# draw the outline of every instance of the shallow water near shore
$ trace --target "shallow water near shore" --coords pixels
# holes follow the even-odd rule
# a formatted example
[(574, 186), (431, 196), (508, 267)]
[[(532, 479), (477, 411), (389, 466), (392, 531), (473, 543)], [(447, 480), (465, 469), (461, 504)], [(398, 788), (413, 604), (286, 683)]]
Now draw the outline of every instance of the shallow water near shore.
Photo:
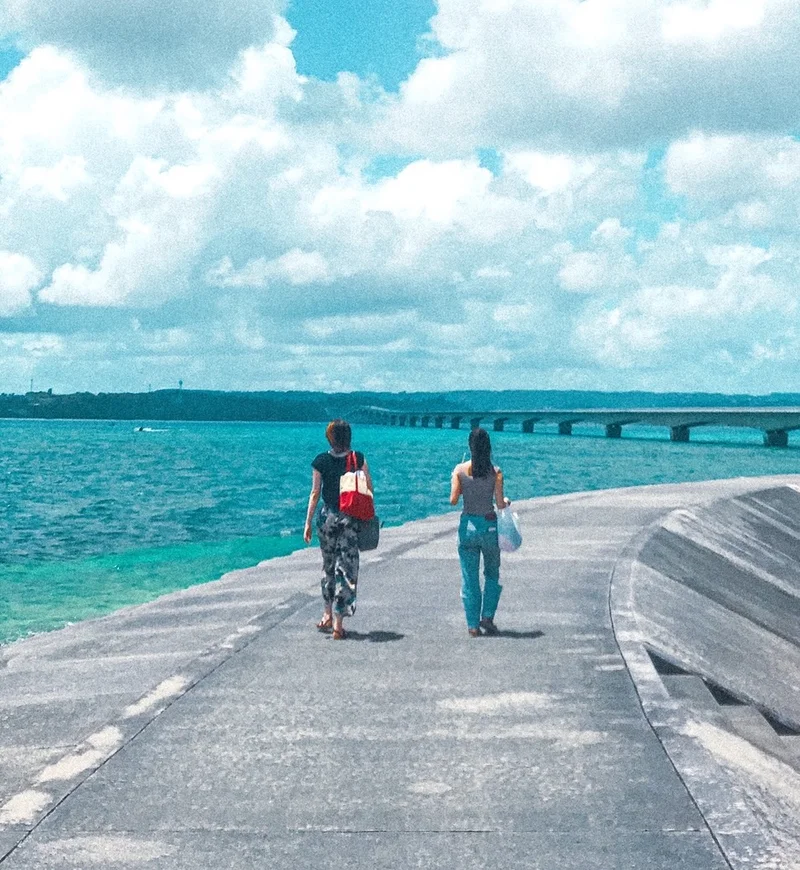
[[(301, 536), (313, 456), (326, 448), (322, 424), (0, 420), (0, 643), (135, 604), (304, 547)], [(511, 499), (624, 486), (796, 472), (800, 461), (799, 442), (793, 434), (788, 449), (764, 448), (757, 430), (696, 429), (689, 444), (669, 443), (665, 429), (631, 426), (621, 439), (606, 439), (598, 427), (576, 427), (570, 438), (545, 428), (532, 435), (513, 430), (492, 434), (495, 461), (503, 467)], [(362, 426), (354, 428), (354, 446), (366, 453), (373, 472), (378, 513), (389, 526), (449, 511), (449, 472), (466, 450), (467, 431)]]

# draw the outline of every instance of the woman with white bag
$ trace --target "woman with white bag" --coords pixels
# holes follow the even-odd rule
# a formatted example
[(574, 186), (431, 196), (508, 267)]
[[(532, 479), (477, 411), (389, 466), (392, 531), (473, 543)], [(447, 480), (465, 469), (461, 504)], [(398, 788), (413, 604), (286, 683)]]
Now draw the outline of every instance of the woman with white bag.
[[(455, 506), (463, 496), (463, 510), (460, 521), (458, 550), (462, 574), (462, 598), (469, 635), (475, 637), (499, 634), (494, 619), (502, 588), (499, 582), (500, 562), (500, 549), (498, 541), (498, 520), (495, 505), (500, 509), (509, 507), (511, 501), (504, 497), (502, 470), (492, 464), (489, 434), (483, 428), (474, 428), (469, 435), (470, 460), (457, 465), (452, 473), (450, 501)], [(484, 568), (484, 585), (482, 590), (479, 577), (481, 556)]]
[[(323, 561), (323, 577), (321, 583), (324, 611), (316, 627), (322, 631), (333, 631), (333, 640), (345, 639), (346, 633), (343, 627), (343, 618), (355, 614), (359, 561), (358, 535), (362, 519), (341, 510), (340, 485), (342, 478), (354, 477), (358, 481), (355, 487), (358, 497), (372, 502), (372, 482), (370, 472), (363, 453), (351, 450), (351, 427), (346, 421), (338, 419), (328, 424), (325, 434), (331, 449), (316, 456), (312, 463), (312, 484), (304, 530), (304, 540), (310, 544), (312, 533), (312, 521), (321, 496), (323, 503), (317, 522), (317, 529)], [(358, 492), (362, 481), (366, 483), (366, 493)]]

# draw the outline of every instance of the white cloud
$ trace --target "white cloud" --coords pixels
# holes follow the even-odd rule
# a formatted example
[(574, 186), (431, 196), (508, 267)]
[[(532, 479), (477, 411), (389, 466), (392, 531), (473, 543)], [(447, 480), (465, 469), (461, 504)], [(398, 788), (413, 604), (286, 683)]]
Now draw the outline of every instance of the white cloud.
[(623, 243), (632, 237), (633, 233), (629, 228), (624, 227), (619, 218), (606, 218), (596, 227), (591, 236), (591, 240), (594, 244), (612, 247)]
[(800, 203), (796, 194), (800, 186), (800, 142), (789, 136), (715, 136), (696, 134), (670, 144), (665, 160), (665, 179), (671, 191), (684, 197), (693, 210), (700, 211), (708, 218), (719, 218), (732, 227), (746, 232), (756, 230), (794, 233), (800, 219)]
[[(800, 106), (793, 91), (763, 91), (780, 63), (789, 89), (800, 65), (785, 46), (797, 27), (788, 4), (767, 0), (753, 14), (738, 3), (727, 19), (719, 3), (648, 0), (441, 0), (434, 25), (442, 57), (425, 58), (397, 98), (350, 74), (324, 84), (296, 74), (289, 25), (276, 18), (272, 42), (232, 40), (208, 61), (218, 87), (149, 98), (103, 84), (78, 37), (72, 49), (38, 46), (0, 86), (0, 263), (0, 314), (29, 335), (42, 378), (49, 360), (67, 388), (132, 388), (154, 381), (214, 387), (460, 387), (476, 351), (494, 360), (485, 383), (674, 387), (689, 371), (713, 388), (715, 378), (773, 377), (778, 385), (800, 374), (796, 321), (800, 241), (800, 142), (780, 129), (779, 95), (789, 114)], [(6, 336), (0, 344), (0, 371), (28, 371), (24, 347)], [(347, 372), (330, 381), (331, 345), (348, 357)], [(405, 168), (376, 178), (383, 156)], [(153, 86), (148, 72), (126, 84)], [(183, 81), (201, 85), (189, 63)], [(775, 59), (755, 43), (769, 38)]]
[(324, 257), (317, 251), (308, 252), (295, 248), (275, 259), (269, 261), (262, 257), (250, 261), (240, 269), (236, 270), (230, 258), (225, 257), (207, 273), (207, 278), (212, 285), (223, 287), (266, 287), (272, 283), (285, 282), (293, 286), (298, 286), (328, 281), (330, 276), (328, 264)]
[(558, 273), (558, 280), (563, 289), (574, 292), (586, 292), (605, 291), (633, 282), (635, 275), (635, 265), (631, 256), (625, 252), (624, 244), (632, 235), (632, 231), (623, 226), (618, 218), (606, 218), (597, 225), (590, 235), (591, 250), (581, 251), (573, 251), (571, 245), (566, 245), (557, 247), (556, 256), (560, 253), (563, 257), (563, 264)]
[(706, 251), (706, 259), (710, 265), (724, 268), (733, 275), (741, 276), (751, 272), (760, 265), (768, 261), (771, 257), (768, 251), (752, 245), (740, 245), (713, 246)]
[(22, 191), (32, 191), (43, 197), (47, 197), (65, 202), (71, 194), (72, 190), (89, 181), (85, 168), (85, 159), (79, 156), (65, 156), (54, 165), (49, 167), (41, 166), (30, 166), (25, 168), (20, 177), (20, 187)]
[(396, 177), (380, 182), (367, 196), (364, 205), (367, 210), (388, 212), (402, 219), (411, 220), (423, 218), (433, 223), (448, 224), (453, 222), (462, 208), (485, 193), (492, 179), (492, 173), (475, 162), (458, 160), (439, 162), (421, 160), (409, 164)]
[(637, 146), (682, 136), (695, 129), (747, 132), (791, 130), (800, 110), (800, 69), (795, 54), (800, 35), (800, 17), (795, 0), (505, 0), (501, 3), (478, 0), (438, 0), (438, 14), (432, 19), (432, 36), (442, 55), (424, 59), (402, 87), (399, 101), (387, 117), (385, 136), (411, 149), (483, 146), (600, 149)]
[(504, 173), (511, 179), (520, 178), (533, 189), (521, 195), (527, 198), (533, 193), (532, 201), (536, 204), (536, 224), (543, 229), (562, 231), (578, 221), (601, 222), (612, 212), (635, 201), (638, 194), (646, 154), (624, 151), (606, 154), (582, 155), (571, 155), (561, 152), (551, 153), (525, 150), (504, 152)]
[(520, 152), (509, 152), (505, 158), (509, 169), (517, 172), (533, 187), (548, 195), (576, 186), (590, 177), (597, 169), (596, 163), (590, 158), (575, 158), (565, 153), (552, 153), (524, 151)]
[(512, 277), (512, 273), (506, 266), (500, 265), (493, 266), (484, 266), (475, 271), (475, 278), (490, 280), (498, 280), (507, 279)]
[(711, 359), (735, 350), (740, 359), (751, 355), (753, 347), (770, 345), (773, 336), (797, 315), (797, 300), (793, 288), (784, 284), (780, 273), (773, 275), (763, 269), (772, 262), (770, 254), (763, 249), (749, 245), (715, 245), (704, 249), (705, 269), (694, 275), (696, 283), (687, 285), (669, 284), (642, 286), (612, 306), (588, 305), (575, 328), (576, 346), (603, 365), (627, 367), (658, 362), (664, 365), (676, 365), (665, 355), (679, 353)]
[(35, 263), (25, 256), (7, 251), (0, 250), (0, 317), (6, 317), (26, 309), (32, 302), (31, 291), (42, 281), (42, 276)]
[(590, 291), (602, 288), (608, 283), (609, 269), (607, 258), (603, 253), (595, 252), (576, 252), (568, 255), (558, 274), (559, 280), (564, 289), (572, 291)]
[(65, 345), (63, 338), (55, 334), (41, 333), (20, 333), (0, 336), (0, 343), (5, 351), (17, 352), (34, 357), (40, 357), (63, 352)]
[(99, 264), (93, 269), (81, 263), (64, 263), (54, 270), (51, 283), (39, 293), (39, 300), (59, 305), (115, 306), (120, 305), (154, 305), (184, 292), (193, 263), (204, 239), (206, 211), (215, 174), (214, 167), (204, 164), (166, 166), (164, 162), (140, 157), (135, 159), (125, 176), (120, 180), (109, 206), (117, 216), (115, 237), (105, 244)]
[(245, 49), (285, 34), (287, 26), (277, 17), (285, 5), (277, 0), (239, 0), (234, 4), (219, 0), (173, 0), (168, 4), (154, 0), (9, 0), (0, 24), (24, 46), (48, 44), (73, 53), (90, 69), (110, 83), (137, 87), (175, 89), (197, 89), (219, 84)]
[(767, 6), (766, 0), (710, 0), (706, 3), (695, 0), (680, 0), (665, 6), (662, 16), (662, 32), (667, 43), (705, 43), (717, 41), (732, 33), (759, 28), (763, 23)]
[(617, 368), (629, 368), (648, 363), (654, 353), (662, 349), (665, 344), (664, 335), (658, 323), (646, 315), (632, 312), (624, 312), (619, 308), (589, 314), (578, 323), (575, 332), (575, 342), (577, 347), (598, 363)]

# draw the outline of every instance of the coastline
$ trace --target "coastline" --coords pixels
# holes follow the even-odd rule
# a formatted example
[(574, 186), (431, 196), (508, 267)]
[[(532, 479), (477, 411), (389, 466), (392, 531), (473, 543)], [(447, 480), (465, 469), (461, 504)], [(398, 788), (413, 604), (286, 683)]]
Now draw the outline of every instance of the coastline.
[[(100, 618), (123, 608), (148, 603), (164, 595), (218, 580), (230, 572), (253, 566), (270, 559), (283, 557), (306, 547), (300, 534), (235, 539), (208, 543), (188, 543), (162, 547), (149, 547), (112, 554), (70, 560), (6, 565), (0, 580), (0, 600), (5, 602), (0, 614), (0, 648), (20, 639), (55, 630), (83, 620)], [(65, 602), (53, 596), (53, 589), (76, 575), (81, 577), (80, 583)]]

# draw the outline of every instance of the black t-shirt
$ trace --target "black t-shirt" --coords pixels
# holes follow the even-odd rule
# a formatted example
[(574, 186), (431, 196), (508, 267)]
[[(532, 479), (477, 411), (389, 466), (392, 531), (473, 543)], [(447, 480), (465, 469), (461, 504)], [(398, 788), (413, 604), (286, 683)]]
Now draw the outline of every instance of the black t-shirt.
[[(330, 510), (339, 511), (339, 488), (340, 478), (346, 471), (347, 454), (340, 456), (334, 456), (329, 452), (317, 455), (312, 463), (312, 468), (320, 472), (322, 479), (322, 500)], [(364, 464), (364, 454), (355, 450), (357, 468), (362, 468)]]

